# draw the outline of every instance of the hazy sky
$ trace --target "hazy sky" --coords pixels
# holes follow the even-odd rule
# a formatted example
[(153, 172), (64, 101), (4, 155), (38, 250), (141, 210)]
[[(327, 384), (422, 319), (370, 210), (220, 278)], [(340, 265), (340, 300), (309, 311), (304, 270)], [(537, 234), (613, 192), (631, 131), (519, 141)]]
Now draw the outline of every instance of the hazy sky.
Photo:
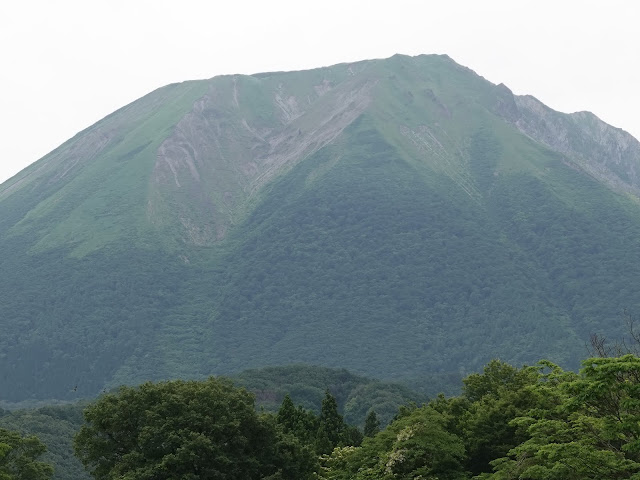
[(1, 0), (0, 5), (0, 131), (2, 135), (2, 155), (0, 159), (0, 183), (80, 131), (120, 107), (167, 83), (225, 74), (304, 69), (357, 60), (388, 57), (394, 54), (445, 53), (494, 83), (503, 82), (518, 94), (532, 94), (556, 110), (567, 112), (587, 110), (640, 138), (640, 2), (633, 0), (439, 0), (322, 0), (310, 1), (261, 0), (172, 0)]

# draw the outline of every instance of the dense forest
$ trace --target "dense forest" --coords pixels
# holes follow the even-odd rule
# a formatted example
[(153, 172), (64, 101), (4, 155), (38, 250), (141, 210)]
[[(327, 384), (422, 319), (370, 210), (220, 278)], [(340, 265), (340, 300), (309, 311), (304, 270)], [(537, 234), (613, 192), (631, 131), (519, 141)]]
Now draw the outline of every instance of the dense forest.
[[(640, 471), (640, 356), (630, 353), (610, 358), (603, 342), (594, 339), (598, 356), (585, 360), (579, 373), (567, 371), (548, 361), (518, 368), (494, 359), (480, 372), (463, 378), (461, 394), (449, 397), (439, 395), (423, 403), (409, 402), (399, 406), (390, 421), (382, 421), (371, 406), (358, 426), (346, 421), (335, 396), (326, 388), (317, 409), (297, 404), (288, 392), (273, 413), (257, 406), (254, 394), (226, 379), (150, 382), (134, 387), (123, 386), (86, 404), (64, 407), (44, 407), (34, 411), (4, 412), (0, 423), (0, 478), (9, 480), (82, 479), (154, 479), (197, 478), (295, 480), (326, 478), (335, 480), (396, 479), (505, 480), (509, 479), (550, 480), (639, 479)], [(264, 386), (274, 379), (286, 377), (297, 381), (299, 393), (303, 377), (313, 372), (307, 366), (269, 374), (258, 382)], [(340, 380), (344, 390), (354, 386), (354, 377), (344, 371), (324, 370), (311, 383)], [(72, 453), (72, 443), (76, 458), (71, 469), (63, 455)], [(247, 372), (243, 382), (257, 381), (257, 372)], [(45, 456), (45, 442), (52, 452), (58, 448), (57, 457)], [(55, 459), (55, 472), (47, 460)], [(33, 435), (37, 430), (43, 442)]]
[[(364, 428), (367, 416), (373, 409), (382, 425), (388, 424), (401, 406), (410, 403), (422, 404), (427, 397), (399, 384), (375, 380), (352, 374), (348, 371), (301, 365), (282, 367), (271, 367), (246, 371), (230, 378), (235, 385), (246, 389), (254, 395), (256, 409), (276, 414), (287, 395), (300, 407), (316, 416), (320, 414), (323, 400), (328, 390), (335, 399), (340, 412), (348, 424)], [(83, 424), (83, 410), (87, 405), (87, 400), (71, 404), (49, 405), (34, 408), (0, 411), (0, 428), (18, 432), (25, 436), (36, 435), (48, 449), (41, 459), (55, 466), (53, 480), (81, 480), (91, 478), (73, 452), (73, 437)]]

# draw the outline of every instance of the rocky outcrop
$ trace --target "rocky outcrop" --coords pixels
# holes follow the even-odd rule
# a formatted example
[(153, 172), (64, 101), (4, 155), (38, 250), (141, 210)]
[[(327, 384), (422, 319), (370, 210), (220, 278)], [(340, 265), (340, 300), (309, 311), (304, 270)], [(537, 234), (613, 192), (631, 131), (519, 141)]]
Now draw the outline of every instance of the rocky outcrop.
[(626, 132), (604, 122), (590, 112), (579, 112), (568, 114), (558, 112), (548, 107), (532, 96), (515, 96), (505, 85), (497, 85), (498, 96), (494, 111), (524, 134), (564, 156), (565, 160), (617, 191), (633, 194), (640, 197), (640, 142)]
[[(152, 178), (152, 187), (156, 192), (147, 208), (152, 222), (159, 210), (157, 202), (169, 201), (175, 206), (171, 213), (182, 226), (185, 233), (183, 240), (190, 244), (209, 245), (221, 239), (265, 184), (331, 142), (367, 108), (375, 81), (364, 77), (351, 77), (335, 86), (326, 78), (311, 88), (310, 94), (303, 96), (291, 92), (291, 86), (269, 78), (260, 78), (235, 76), (213, 79), (209, 92), (195, 103), (191, 112), (184, 116), (174, 129), (173, 133), (160, 145)], [(256, 116), (246, 107), (252, 101), (246, 98), (258, 89), (270, 100), (265, 116)]]

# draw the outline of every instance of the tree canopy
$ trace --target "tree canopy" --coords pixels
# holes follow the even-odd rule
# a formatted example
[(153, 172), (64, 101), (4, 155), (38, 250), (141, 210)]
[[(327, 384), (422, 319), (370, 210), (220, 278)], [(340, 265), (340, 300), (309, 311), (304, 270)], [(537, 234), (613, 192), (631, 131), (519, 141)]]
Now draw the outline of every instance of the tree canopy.
[[(447, 398), (442, 395), (421, 406), (411, 404), (401, 407), (391, 423), (381, 430), (372, 407), (365, 423), (367, 435), (345, 422), (335, 398), (327, 388), (319, 414), (295, 404), (292, 397), (286, 394), (277, 414), (256, 412), (253, 396), (223, 379), (146, 383), (137, 387), (122, 387), (115, 393), (104, 395), (84, 410), (85, 422), (74, 440), (78, 457), (96, 480), (194, 478), (294, 480), (330, 479), (337, 480), (408, 479), (481, 480), (640, 480), (640, 357), (628, 354), (616, 357), (586, 359), (580, 372), (567, 371), (548, 361), (518, 368), (494, 359), (482, 372), (465, 377), (461, 396)], [(23, 437), (8, 430), (0, 430), (0, 480), (49, 480), (52, 468), (38, 460), (45, 448), (35, 437)]]
[(46, 480), (50, 479), (53, 473), (53, 466), (38, 460), (41, 455), (46, 451), (46, 447), (37, 437), (33, 436), (22, 437), (19, 433), (0, 428), (0, 480)]
[(500, 480), (514, 478), (525, 478), (535, 480), (559, 480), (640, 479), (640, 358), (633, 355), (611, 358), (592, 358), (583, 362), (584, 367), (578, 375), (561, 371), (559, 367), (547, 364), (552, 369), (549, 373), (542, 375), (540, 381), (529, 389), (531, 395), (546, 399), (548, 408), (535, 408), (510, 423), (526, 434), (526, 440), (511, 450), (508, 455), (492, 462), (496, 473), (484, 475), (482, 479)]
[(329, 479), (444, 479), (509, 480), (516, 479), (539, 480), (640, 480), (640, 358), (632, 354), (612, 358), (592, 358), (583, 362), (583, 368), (578, 374), (564, 371), (552, 363), (543, 361), (534, 367), (516, 368), (499, 361), (492, 361), (482, 373), (466, 377), (462, 396), (447, 399), (441, 396), (421, 408), (403, 408), (393, 423), (373, 437), (367, 437), (360, 448), (338, 448), (324, 458), (322, 476)]
[(255, 479), (278, 475), (273, 478), (299, 478), (287, 476), (287, 456), (291, 450), (287, 437), (279, 436), (275, 422), (256, 413), (253, 398), (246, 390), (236, 388), (227, 380), (210, 378), (205, 381), (176, 381), (144, 384), (135, 388), (123, 387), (116, 393), (103, 396), (85, 410), (86, 423), (75, 438), (75, 449), (78, 456), (96, 479), (126, 478), (145, 479), (190, 479), (205, 478), (228, 479)]

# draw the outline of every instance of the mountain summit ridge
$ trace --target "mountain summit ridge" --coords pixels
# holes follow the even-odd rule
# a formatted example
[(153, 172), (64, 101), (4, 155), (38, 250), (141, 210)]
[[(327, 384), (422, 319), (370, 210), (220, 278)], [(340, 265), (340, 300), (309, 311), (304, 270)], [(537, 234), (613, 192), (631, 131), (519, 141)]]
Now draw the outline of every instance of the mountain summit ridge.
[[(505, 116), (518, 130), (555, 151), (567, 156), (576, 166), (618, 191), (630, 193), (637, 197), (640, 193), (640, 185), (638, 177), (638, 166), (640, 162), (640, 143), (629, 133), (606, 123), (590, 112), (586, 111), (563, 114), (551, 109), (531, 95), (514, 96), (517, 112), (515, 117), (511, 114)], [(570, 134), (577, 129), (578, 134), (573, 136)]]
[[(177, 241), (202, 246), (215, 244), (250, 211), (251, 201), (271, 179), (336, 139), (345, 127), (370, 108), (374, 87), (383, 79), (397, 78), (398, 74), (385, 71), (384, 65), (399, 64), (400, 74), (411, 68), (415, 77), (421, 63), (442, 63), (453, 72), (474, 77), (498, 98), (492, 106), (486, 100), (483, 105), (533, 140), (565, 156), (567, 161), (617, 191), (639, 196), (640, 188), (637, 166), (640, 162), (640, 143), (629, 134), (606, 124), (590, 113), (562, 114), (551, 109), (530, 95), (516, 96), (503, 84), (496, 86), (444, 55), (396, 56), (383, 60), (368, 60), (305, 71), (268, 73), (252, 75), (228, 75), (163, 87), (109, 115), (0, 186), (0, 200), (39, 179), (48, 185), (63, 184), (89, 163), (105, 153), (119, 162), (142, 162), (142, 156), (149, 158), (143, 175), (149, 178), (146, 194), (146, 222), (152, 227), (169, 227)], [(415, 129), (423, 131), (441, 150), (449, 139), (437, 138), (433, 125), (440, 127), (437, 115), (424, 125), (399, 124), (397, 128), (428, 148)], [(120, 208), (100, 198), (94, 202), (105, 206), (91, 206), (84, 212), (69, 212), (69, 220), (78, 223), (77, 215), (88, 216), (111, 215)], [(34, 207), (14, 228), (21, 233), (32, 219), (49, 215), (51, 206), (61, 202), (48, 200)], [(72, 240), (63, 232), (51, 232), (36, 248), (61, 246)], [(437, 108), (441, 117), (451, 117), (452, 109), (429, 87), (424, 93)], [(153, 111), (169, 110), (168, 122), (160, 132), (153, 124)], [(82, 255), (107, 244), (90, 238), (76, 253)], [(289, 76), (295, 79), (307, 75), (312, 76), (312, 84), (287, 85), (281, 80)], [(266, 94), (266, 103), (261, 100), (261, 112), (255, 112), (250, 98)], [(178, 205), (191, 204), (190, 211), (168, 211), (166, 202)], [(97, 175), (107, 178), (116, 174), (113, 167)], [(455, 157), (465, 156), (458, 140)], [(144, 132), (144, 122), (152, 123), (150, 131)], [(114, 236), (103, 230), (105, 240)], [(61, 187), (55, 195), (65, 196)], [(175, 104), (167, 109), (168, 98)], [(176, 236), (176, 225), (183, 231)], [(151, 119), (141, 120), (150, 113)]]

